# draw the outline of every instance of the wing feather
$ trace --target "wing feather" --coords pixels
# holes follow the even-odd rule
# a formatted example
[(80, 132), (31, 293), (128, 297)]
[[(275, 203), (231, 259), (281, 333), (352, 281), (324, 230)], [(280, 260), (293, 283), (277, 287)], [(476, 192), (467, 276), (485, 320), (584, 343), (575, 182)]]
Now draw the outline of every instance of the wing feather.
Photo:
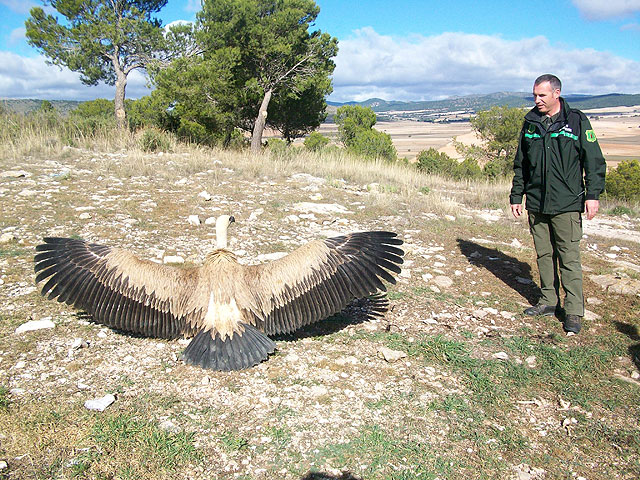
[(384, 282), (396, 283), (392, 273), (399, 273), (404, 252), (398, 246), (404, 242), (391, 232), (361, 232), (308, 243), (281, 259), (270, 263), (246, 267), (245, 281), (257, 300), (258, 311), (253, 313), (263, 321), (266, 334), (289, 333), (303, 326), (320, 320), (341, 311), (353, 300), (386, 290)]
[(184, 331), (185, 317), (190, 313), (185, 308), (189, 303), (189, 296), (195, 289), (198, 279), (198, 269), (182, 269), (141, 260), (125, 250), (112, 248), (75, 239), (61, 238), (45, 238), (44, 243), (36, 247), (35, 264), (36, 282), (44, 282), (42, 294), (85, 310), (100, 323), (124, 330), (149, 335), (172, 338)]

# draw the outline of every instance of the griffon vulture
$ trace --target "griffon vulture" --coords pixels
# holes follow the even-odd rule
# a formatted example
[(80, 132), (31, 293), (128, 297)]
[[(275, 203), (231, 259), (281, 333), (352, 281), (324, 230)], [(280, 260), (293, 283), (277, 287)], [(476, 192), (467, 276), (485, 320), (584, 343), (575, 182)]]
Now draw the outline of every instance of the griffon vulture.
[(386, 290), (383, 280), (393, 284), (395, 279), (390, 272), (399, 273), (404, 251), (397, 247), (403, 243), (395, 233), (380, 231), (361, 232), (310, 242), (277, 261), (251, 266), (238, 263), (234, 254), (227, 249), (227, 229), (235, 218), (224, 214), (216, 222), (216, 249), (209, 253), (201, 267), (180, 268), (139, 259), (126, 250), (68, 238), (45, 238), (44, 243), (36, 247), (35, 263), (36, 283), (48, 279), (42, 288), (42, 294), (87, 311), (96, 322), (121, 330), (144, 335), (171, 339), (181, 336), (194, 337), (182, 354), (186, 362), (215, 370), (237, 370), (251, 367), (268, 358), (276, 345), (267, 335), (286, 334), (340, 312), (352, 301)]

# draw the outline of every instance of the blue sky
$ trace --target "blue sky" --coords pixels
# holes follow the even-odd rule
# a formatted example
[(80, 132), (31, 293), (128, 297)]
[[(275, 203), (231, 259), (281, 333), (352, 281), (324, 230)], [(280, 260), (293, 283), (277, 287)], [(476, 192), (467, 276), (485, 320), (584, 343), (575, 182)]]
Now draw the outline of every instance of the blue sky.
[[(452, 0), (448, 2), (425, 0), (315, 0), (322, 10), (314, 27), (338, 37), (340, 51), (335, 60), (334, 92), (329, 99), (336, 101), (362, 100), (373, 97), (391, 100), (427, 100), (462, 95), (500, 91), (529, 91), (534, 78), (542, 73), (554, 73), (562, 79), (565, 93), (640, 93), (640, 0), (571, 0), (551, 2)], [(0, 98), (88, 99), (113, 96), (113, 87), (103, 85), (88, 87), (81, 84), (76, 73), (48, 65), (38, 51), (28, 45), (24, 37), (24, 23), (30, 7), (42, 4), (34, 0), (0, 0)], [(170, 0), (159, 16), (165, 24), (178, 20), (194, 21), (200, 0)], [(148, 92), (143, 72), (130, 75), (127, 96), (134, 99)]]

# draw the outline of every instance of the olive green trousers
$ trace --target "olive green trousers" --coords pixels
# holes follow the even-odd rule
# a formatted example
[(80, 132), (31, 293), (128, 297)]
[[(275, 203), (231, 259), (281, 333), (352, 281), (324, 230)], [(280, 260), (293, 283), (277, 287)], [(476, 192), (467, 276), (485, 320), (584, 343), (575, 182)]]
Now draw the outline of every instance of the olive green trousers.
[(539, 303), (555, 306), (559, 304), (560, 296), (559, 288), (561, 284), (565, 294), (564, 305), (565, 314), (584, 316), (584, 308), (582, 270), (580, 256), (580, 240), (582, 236), (582, 221), (580, 212), (569, 212), (551, 215), (528, 211), (530, 231), (533, 237), (537, 258), (542, 296)]

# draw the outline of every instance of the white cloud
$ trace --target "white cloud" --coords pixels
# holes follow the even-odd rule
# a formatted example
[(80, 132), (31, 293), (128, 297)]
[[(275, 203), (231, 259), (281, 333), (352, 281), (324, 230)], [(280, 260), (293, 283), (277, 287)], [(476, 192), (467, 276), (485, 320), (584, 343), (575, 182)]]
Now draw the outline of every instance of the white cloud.
[(605, 1), (601, 0), (572, 0), (572, 2), (586, 18), (593, 20), (600, 20), (621, 17), (626, 17), (640, 11), (640, 0), (609, 0)]
[(334, 74), (334, 92), (330, 98), (335, 101), (362, 100), (376, 96), (388, 100), (427, 100), (454, 96), (501, 91), (530, 91), (534, 78), (543, 73), (554, 73), (562, 79), (566, 93), (640, 93), (640, 63), (591, 49), (566, 50), (551, 44), (542, 36), (513, 41), (494, 36), (458, 33), (445, 33), (431, 37), (417, 36), (398, 38), (379, 35), (371, 27), (356, 31), (355, 36), (341, 41)]
[[(47, 65), (44, 57), (27, 58), (5, 51), (0, 51), (0, 88), (3, 98), (33, 98), (44, 99), (89, 100), (97, 98), (114, 98), (115, 87), (103, 84), (91, 87), (82, 84), (77, 73), (51, 65)], [(145, 85), (146, 81), (144, 76), (141, 72), (135, 71), (128, 76), (127, 98), (136, 98), (150, 93)]]

